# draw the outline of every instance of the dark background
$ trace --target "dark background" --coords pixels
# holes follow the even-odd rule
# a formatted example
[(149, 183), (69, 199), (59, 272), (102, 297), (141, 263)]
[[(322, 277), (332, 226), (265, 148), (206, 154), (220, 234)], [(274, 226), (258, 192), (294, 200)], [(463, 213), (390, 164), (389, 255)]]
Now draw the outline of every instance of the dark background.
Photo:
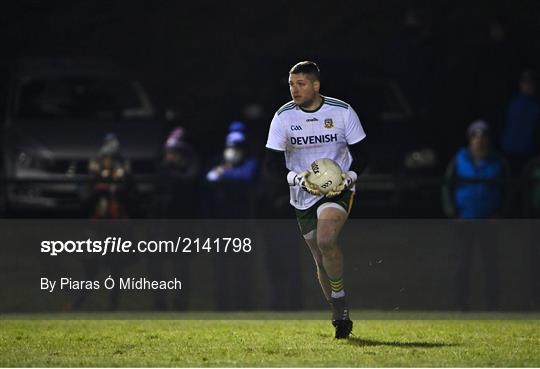
[[(468, 2), (438, 1), (281, 2), (130, 2), (118, 1), (96, 2), (60, 2), (28, 1), (4, 3), (0, 23), (0, 39), (5, 60), (26, 56), (75, 56), (107, 58), (138, 69), (158, 104), (180, 111), (180, 120), (200, 142), (220, 144), (229, 121), (242, 118), (242, 108), (251, 103), (262, 103), (268, 120), (276, 109), (289, 99), (286, 81), (288, 68), (299, 60), (311, 59), (319, 62), (323, 75), (323, 93), (338, 97), (350, 78), (363, 73), (383, 73), (398, 80), (413, 103), (417, 117), (429, 123), (435, 139), (448, 146), (448, 154), (464, 142), (464, 129), (471, 120), (483, 114), (483, 107), (490, 98), (503, 100), (514, 91), (520, 68), (537, 66), (540, 49), (540, 4), (535, 1), (485, 1)], [(404, 15), (414, 9), (421, 24), (419, 42), (410, 44), (403, 29)], [(495, 22), (501, 23), (507, 40), (495, 48), (490, 47), (489, 28)], [(332, 90), (325, 90), (325, 73), (340, 78), (332, 81)], [(204, 136), (210, 129), (213, 134), (208, 141)], [(255, 140), (265, 141), (261, 134), (255, 134)], [(349, 101), (354, 107), (357, 101)]]

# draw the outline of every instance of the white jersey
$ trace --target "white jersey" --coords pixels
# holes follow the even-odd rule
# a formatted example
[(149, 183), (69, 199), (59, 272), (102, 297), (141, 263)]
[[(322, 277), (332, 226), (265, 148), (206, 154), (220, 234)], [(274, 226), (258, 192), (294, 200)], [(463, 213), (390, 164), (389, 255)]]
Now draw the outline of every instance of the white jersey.
[[(270, 126), (266, 148), (285, 152), (286, 165), (289, 170), (299, 173), (308, 170), (312, 162), (321, 158), (329, 158), (338, 163), (343, 171), (348, 171), (352, 162), (352, 158), (348, 149), (348, 145), (352, 145), (364, 139), (366, 135), (359, 119), (352, 107), (343, 101), (321, 95), (323, 102), (319, 109), (310, 112), (303, 110), (292, 101), (284, 105), (275, 113)], [(291, 186), (290, 191), (290, 203), (296, 208), (301, 210), (309, 208), (317, 202), (321, 197), (312, 195), (297, 186)]]

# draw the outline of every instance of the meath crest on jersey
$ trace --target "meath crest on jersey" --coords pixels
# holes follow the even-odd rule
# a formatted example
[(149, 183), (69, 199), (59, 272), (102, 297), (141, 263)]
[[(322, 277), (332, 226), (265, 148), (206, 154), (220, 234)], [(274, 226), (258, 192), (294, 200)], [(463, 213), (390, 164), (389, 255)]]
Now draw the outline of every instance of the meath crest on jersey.
[(324, 124), (324, 128), (325, 128), (329, 129), (334, 127), (334, 124), (332, 119), (330, 118), (326, 119), (325, 118)]

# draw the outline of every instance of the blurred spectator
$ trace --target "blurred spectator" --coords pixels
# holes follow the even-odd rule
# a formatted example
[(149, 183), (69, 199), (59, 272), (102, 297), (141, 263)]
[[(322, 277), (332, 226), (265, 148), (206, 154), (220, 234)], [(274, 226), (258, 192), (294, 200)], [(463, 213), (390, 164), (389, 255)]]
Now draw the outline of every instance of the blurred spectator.
[[(443, 189), (444, 208), (447, 216), (465, 220), (482, 219), (500, 217), (504, 216), (506, 205), (506, 199), (503, 180), (507, 177), (508, 169), (503, 158), (493, 150), (488, 125), (482, 120), (472, 122), (467, 130), (468, 146), (459, 150), (448, 166), (446, 176), (447, 183)], [(458, 229), (459, 240), (457, 241), (458, 263), (457, 277), (458, 303), (462, 310), (467, 310), (469, 306), (468, 298), (471, 272), (473, 263), (473, 252), (475, 248), (480, 251), (485, 274), (485, 287), (489, 307), (494, 308), (498, 306), (498, 293), (497, 238), (489, 224), (485, 222), (458, 222)]]
[[(164, 145), (162, 160), (158, 170), (155, 195), (150, 214), (152, 218), (161, 219), (195, 218), (197, 214), (196, 204), (199, 174), (200, 174), (200, 160), (198, 154), (186, 140), (186, 133), (183, 127), (177, 126), (170, 133)], [(190, 254), (184, 253), (176, 256), (172, 261), (172, 270), (181, 273), (183, 284), (188, 287), (184, 289), (181, 294), (175, 292), (174, 305), (177, 310), (186, 310), (189, 299), (189, 274)], [(172, 258), (165, 254), (151, 254), (145, 259), (151, 280), (163, 280), (168, 278), (165, 274), (166, 261)], [(153, 290), (154, 300), (154, 305), (157, 310), (165, 310), (167, 306), (167, 291)], [(161, 237), (153, 237), (157, 240)]]
[(225, 181), (233, 181), (250, 182), (256, 179), (258, 164), (257, 160), (253, 157), (249, 156), (245, 133), (234, 131), (227, 135), (226, 142), (226, 146), (223, 153), (223, 159), (221, 163), (213, 168), (207, 173), (206, 178), (208, 182)]
[[(218, 218), (245, 219), (253, 217), (253, 210), (255, 182), (257, 178), (258, 164), (257, 160), (251, 156), (247, 147), (246, 136), (243, 132), (233, 131), (227, 135), (222, 159), (219, 164), (215, 166), (207, 173), (206, 178), (208, 185), (208, 192), (207, 199), (211, 202), (207, 205), (211, 208), (211, 215)], [(217, 309), (222, 310), (243, 310), (252, 308), (252, 272), (250, 263), (245, 262), (237, 255), (224, 253), (216, 256), (215, 260), (216, 294)]]
[(246, 133), (246, 125), (244, 122), (240, 121), (234, 121), (230, 123), (229, 128), (229, 133), (235, 132)]
[[(509, 171), (506, 162), (493, 148), (488, 125), (483, 120), (476, 120), (467, 128), (468, 147), (461, 148), (447, 167), (446, 180), (451, 181), (450, 185), (445, 185), (443, 195), (446, 216), (467, 219), (490, 218), (504, 216), (508, 205), (504, 183), (474, 182), (480, 180), (494, 181), (506, 179)], [(459, 183), (463, 181), (473, 181), (473, 183)]]
[(200, 160), (198, 154), (190, 144), (185, 141), (185, 131), (183, 127), (176, 127), (171, 132), (164, 145), (163, 156), (158, 170), (155, 199), (151, 214), (153, 218), (191, 218), (195, 217), (196, 209), (196, 204), (194, 200), (196, 198), (197, 182), (200, 172)]
[(536, 94), (537, 82), (534, 73), (530, 70), (525, 70), (521, 75), (519, 82), (519, 91), (517, 95), (512, 98), (508, 106), (506, 120), (506, 124), (502, 133), (501, 142), (503, 153), (510, 161), (512, 173), (516, 176), (520, 175), (526, 162), (532, 158), (538, 152), (540, 140), (540, 103)]
[(136, 197), (134, 193), (135, 189), (132, 179), (130, 162), (124, 159), (120, 151), (120, 144), (115, 134), (110, 133), (105, 136), (102, 145), (98, 152), (97, 158), (90, 160), (88, 169), (93, 181), (90, 199), (88, 200), (90, 208), (90, 217), (94, 219), (112, 219), (127, 218), (130, 216), (135, 215), (137, 206)]
[[(106, 135), (95, 159), (90, 160), (88, 170), (93, 179), (90, 197), (87, 201), (90, 219), (126, 219), (135, 213), (137, 207), (135, 189), (132, 181), (129, 161), (125, 160), (121, 155), (120, 144), (114, 132)], [(134, 255), (122, 255), (113, 253), (106, 258), (94, 255), (87, 255), (83, 261), (84, 280), (95, 280), (101, 270), (109, 270), (109, 274), (116, 278), (122, 275), (123, 271), (129, 263), (134, 261)], [(89, 292), (83, 289), (74, 294), (71, 307), (75, 309), (80, 309)], [(116, 310), (118, 306), (120, 288), (114, 288), (109, 293), (109, 310)]]

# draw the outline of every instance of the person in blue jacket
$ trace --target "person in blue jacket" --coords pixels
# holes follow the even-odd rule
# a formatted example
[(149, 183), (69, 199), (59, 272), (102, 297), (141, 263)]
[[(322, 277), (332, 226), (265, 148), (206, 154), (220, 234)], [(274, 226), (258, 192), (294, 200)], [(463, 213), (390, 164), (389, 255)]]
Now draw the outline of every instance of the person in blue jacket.
[(232, 131), (227, 135), (225, 148), (223, 152), (223, 159), (221, 163), (213, 168), (207, 173), (206, 178), (208, 182), (225, 181), (242, 181), (247, 182), (255, 180), (257, 174), (258, 162), (256, 158), (248, 155), (246, 141), (246, 137), (244, 133), (239, 131)]
[(471, 123), (467, 130), (468, 146), (460, 148), (448, 166), (446, 173), (446, 179), (449, 184), (444, 187), (444, 205), (446, 215), (453, 218), (470, 219), (501, 217), (506, 210), (506, 191), (502, 182), (508, 175), (509, 169), (505, 159), (493, 149), (490, 134), (490, 129), (485, 121), (478, 120)]
[[(505, 215), (508, 202), (505, 187), (505, 180), (508, 174), (508, 166), (504, 158), (494, 150), (491, 140), (489, 127), (485, 121), (477, 120), (470, 124), (467, 130), (468, 146), (459, 149), (447, 168), (445, 185), (443, 189), (444, 210), (448, 217), (465, 220), (499, 218)], [(473, 249), (478, 248), (482, 256), (485, 275), (486, 301), (489, 308), (496, 308), (498, 304), (498, 286), (497, 243), (493, 226), (488, 222), (460, 222), (458, 229), (459, 239), (456, 246), (458, 253), (457, 290), (459, 307), (463, 310), (468, 310), (469, 306), (468, 299), (470, 279), (473, 257)]]

